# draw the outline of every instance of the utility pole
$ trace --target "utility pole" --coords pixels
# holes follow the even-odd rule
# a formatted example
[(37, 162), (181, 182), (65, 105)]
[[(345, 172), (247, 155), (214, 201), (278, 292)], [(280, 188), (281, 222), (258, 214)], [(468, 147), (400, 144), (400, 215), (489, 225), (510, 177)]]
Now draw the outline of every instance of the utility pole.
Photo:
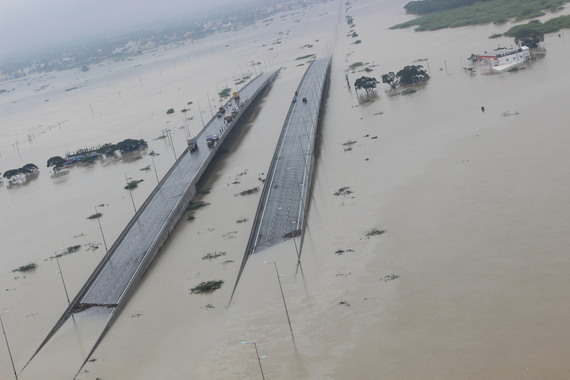
[(7, 347), (14, 375), (16, 380), (18, 380), (18, 377), (16, 369), (14, 363), (13, 358), (10, 347), (6, 332), (1, 316), (10, 312), (8, 311), (5, 312), (0, 314), (0, 323)]

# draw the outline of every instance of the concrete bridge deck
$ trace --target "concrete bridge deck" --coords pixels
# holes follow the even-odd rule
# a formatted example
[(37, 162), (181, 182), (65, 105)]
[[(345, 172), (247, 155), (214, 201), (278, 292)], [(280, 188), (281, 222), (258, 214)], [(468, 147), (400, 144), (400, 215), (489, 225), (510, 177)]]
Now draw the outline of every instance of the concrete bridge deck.
[(267, 177), (251, 237), (248, 246), (248, 254), (252, 254), (291, 238), (302, 235), (304, 229), (313, 169), (315, 140), (323, 93), (328, 75), (331, 59), (327, 58), (315, 59), (307, 70), (297, 90), (297, 96), (293, 101), (286, 119), (283, 128)]
[[(241, 117), (255, 101), (257, 96), (267, 87), (276, 76), (278, 71), (259, 75), (239, 91), (241, 108), (232, 122), (226, 124), (223, 118), (212, 118), (196, 138), (199, 148), (191, 153), (187, 148), (139, 209), (133, 218), (111, 247), (98, 266), (29, 361), (35, 356), (72, 314), (81, 312), (92, 307), (104, 307), (110, 309), (111, 314), (107, 325), (93, 351), (108, 329), (129, 295), (133, 293), (136, 286), (185, 211), (186, 207), (196, 194), (196, 184), (208, 166), (217, 151)], [(206, 141), (207, 135), (219, 135), (219, 140), (213, 148), (208, 148)], [(225, 107), (231, 109), (236, 103), (229, 99)]]
[(328, 57), (314, 60), (305, 73), (297, 89), (282, 129), (268, 172), (245, 253), (232, 294), (232, 299), (249, 256), (291, 238), (301, 237), (297, 254), (300, 258), (308, 208), (308, 201), (313, 176), (314, 150), (320, 111), (332, 59)]

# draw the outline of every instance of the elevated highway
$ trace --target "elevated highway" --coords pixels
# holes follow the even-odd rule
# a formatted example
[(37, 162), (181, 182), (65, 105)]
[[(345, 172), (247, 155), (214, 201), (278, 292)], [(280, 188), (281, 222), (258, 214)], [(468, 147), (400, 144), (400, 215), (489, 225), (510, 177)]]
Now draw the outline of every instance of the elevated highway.
[(308, 200), (312, 183), (314, 159), (314, 150), (321, 105), (329, 77), (331, 57), (315, 59), (305, 73), (298, 87), (287, 115), (270, 165), (252, 229), (233, 292), (232, 297), (249, 256), (286, 240), (299, 237), (300, 242), (296, 252), (300, 258), (308, 208)]
[[(192, 152), (186, 149), (136, 213), (60, 318), (28, 362), (28, 364), (65, 322), (71, 316), (91, 308), (103, 308), (109, 310), (108, 323), (86, 359), (87, 361), (98, 345), (130, 295), (135, 291), (137, 285), (184, 213), (189, 203), (196, 195), (196, 184), (227, 137), (259, 95), (264, 91), (277, 75), (278, 71), (257, 76), (239, 91), (239, 112), (229, 124), (222, 118), (213, 117), (196, 137), (198, 148)], [(210, 135), (217, 135), (220, 140), (211, 148), (207, 147), (206, 137)], [(235, 100), (230, 100), (225, 104), (226, 110), (235, 107)]]

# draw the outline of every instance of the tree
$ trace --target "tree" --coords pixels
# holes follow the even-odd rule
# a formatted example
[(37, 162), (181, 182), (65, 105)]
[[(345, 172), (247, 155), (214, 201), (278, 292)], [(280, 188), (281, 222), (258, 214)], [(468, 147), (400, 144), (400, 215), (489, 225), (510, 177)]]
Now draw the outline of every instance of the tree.
[(171, 108), (167, 110), (166, 114), (171, 114), (175, 112), (173, 108)]
[(39, 169), (35, 164), (31, 163), (24, 165), (21, 169), (22, 173), (27, 175), (36, 173), (40, 170)]
[(386, 83), (390, 85), (391, 89), (395, 89), (398, 85), (398, 81), (397, 80), (396, 75), (394, 72), (390, 72), (387, 74), (383, 74), (381, 78), (382, 78), (382, 83)]
[(9, 181), (13, 181), (20, 178), (20, 173), (21, 175), (20, 169), (11, 169), (6, 171), (5, 171), (3, 175), (3, 178), (5, 178)]
[(38, 172), (39, 170), (37, 166), (31, 163), (29, 163), (20, 168), (16, 169), (11, 169), (3, 173), (3, 177), (7, 179), (7, 180), (11, 182), (19, 180), (21, 181), (26, 179), (28, 175), (34, 174)]
[(410, 65), (406, 66), (397, 73), (396, 76), (399, 82), (399, 84), (404, 85), (418, 83), (429, 80), (430, 78), (429, 74), (425, 71), (421, 65)]
[(527, 30), (522, 29), (515, 36), (515, 45), (522, 45), (526, 46), (530, 48), (535, 48), (539, 46), (540, 42), (544, 42), (544, 34), (537, 31)]
[(102, 154), (108, 157), (110, 156), (114, 156), (116, 151), (118, 150), (117, 146), (113, 144), (110, 143), (106, 143), (108, 144), (105, 144), (96, 150), (98, 154), (99, 153)]
[(49, 158), (47, 162), (47, 167), (55, 166), (53, 167), (55, 168), (59, 168), (59, 167), (64, 165), (66, 160), (59, 156), (54, 156), (50, 158)]
[(142, 139), (138, 140), (130, 139), (126, 139), (116, 144), (116, 149), (120, 151), (122, 154), (135, 151), (138, 150), (149, 147), (146, 141)]
[(374, 89), (376, 88), (376, 84), (379, 83), (376, 79), (377, 78), (362, 76), (355, 81), (354, 85), (357, 90), (362, 89), (363, 89), (368, 93)]

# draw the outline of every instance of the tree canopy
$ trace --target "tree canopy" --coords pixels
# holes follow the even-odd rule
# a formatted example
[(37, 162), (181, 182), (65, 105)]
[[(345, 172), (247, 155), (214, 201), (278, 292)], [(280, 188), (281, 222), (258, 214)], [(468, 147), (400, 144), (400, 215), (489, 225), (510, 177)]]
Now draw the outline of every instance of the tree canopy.
[(132, 139), (126, 139), (116, 144), (116, 150), (119, 150), (122, 154), (127, 153), (138, 150), (143, 149), (148, 147), (148, 145), (146, 141), (142, 139), (138, 140)]
[(410, 65), (406, 66), (395, 74), (394, 72), (390, 72), (382, 75), (382, 82), (390, 85), (391, 89), (395, 89), (400, 85), (406, 85), (418, 83), (429, 80), (430, 78), (429, 74), (425, 71), (421, 65)]
[(50, 158), (49, 158), (47, 162), (47, 167), (49, 167), (53, 166), (56, 168), (57, 168), (64, 165), (66, 160), (59, 156), (54, 156)]
[(535, 48), (539, 46), (540, 42), (544, 42), (544, 34), (537, 32), (530, 31), (526, 31), (520, 34), (515, 38), (515, 44), (520, 45), (526, 46), (530, 48)]
[(39, 172), (38, 168), (35, 164), (29, 163), (20, 168), (7, 170), (2, 176), (11, 182), (19, 180), (25, 180), (28, 176)]
[(429, 80), (430, 78), (429, 74), (424, 70), (422, 65), (409, 65), (398, 71), (396, 75), (401, 85), (407, 85), (411, 84), (418, 83)]
[(386, 83), (390, 85), (391, 89), (395, 89), (397, 87), (398, 83), (396, 75), (394, 72), (389, 72), (388, 74), (384, 74), (381, 76), (382, 80), (382, 83)]
[(357, 90), (362, 89), (363, 89), (368, 93), (374, 89), (376, 88), (377, 83), (380, 83), (375, 79), (377, 78), (362, 76), (355, 81), (354, 85)]

